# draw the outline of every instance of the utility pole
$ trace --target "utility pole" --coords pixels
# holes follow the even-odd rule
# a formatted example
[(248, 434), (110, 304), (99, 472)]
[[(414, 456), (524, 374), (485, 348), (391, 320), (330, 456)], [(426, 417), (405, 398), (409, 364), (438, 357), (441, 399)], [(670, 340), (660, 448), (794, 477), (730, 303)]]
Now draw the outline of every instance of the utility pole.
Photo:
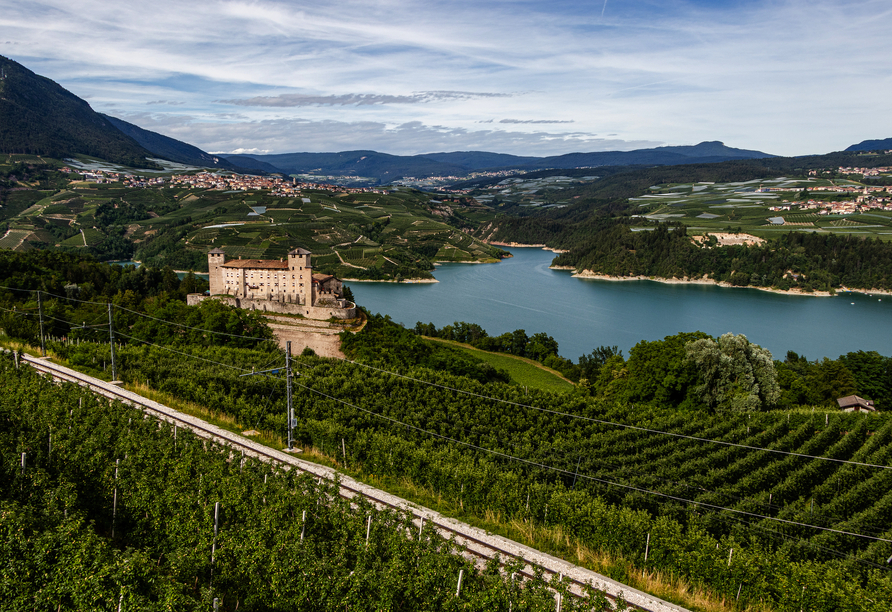
[[(287, 413), (287, 451), (293, 451), (293, 428), (295, 425), (294, 412), (292, 398), (292, 383), (293, 373), (291, 367), (291, 341), (286, 341), (285, 371), (286, 377)], [(277, 368), (260, 371), (253, 371), (252, 367), (252, 373), (240, 375), (242, 377), (260, 375), (279, 374), (281, 368)]]
[(38, 305), (40, 328), (41, 351), (43, 357), (46, 357), (44, 327), (42, 311), (41, 291), (39, 290), (37, 291), (38, 301)]
[(289, 451), (293, 450), (293, 430), (294, 422), (292, 398), (292, 381), (291, 358), (291, 341), (286, 341), (286, 382), (287, 404), (288, 436), (287, 435), (288, 449)]
[(112, 306), (111, 302), (108, 302), (108, 315), (109, 323), (110, 345), (111, 362), (112, 372), (112, 381), (117, 380), (116, 371), (115, 359), (114, 344), (113, 321), (112, 316)]

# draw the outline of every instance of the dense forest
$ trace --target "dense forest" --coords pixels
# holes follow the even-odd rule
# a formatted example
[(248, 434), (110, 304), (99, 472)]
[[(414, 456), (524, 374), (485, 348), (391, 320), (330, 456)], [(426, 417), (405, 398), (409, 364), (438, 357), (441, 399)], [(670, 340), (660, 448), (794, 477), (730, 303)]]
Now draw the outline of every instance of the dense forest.
[(665, 278), (681, 277), (696, 278), (704, 277), (738, 286), (772, 287), (785, 290), (795, 288), (807, 291), (830, 291), (841, 287), (892, 290), (892, 243), (849, 235), (823, 235), (801, 232), (788, 232), (771, 241), (752, 246), (718, 246), (714, 236), (702, 244), (694, 244), (683, 225), (657, 224), (652, 231), (632, 231), (630, 223), (611, 219), (593, 230), (583, 245), (577, 246), (558, 256), (552, 264), (612, 276), (651, 276)]

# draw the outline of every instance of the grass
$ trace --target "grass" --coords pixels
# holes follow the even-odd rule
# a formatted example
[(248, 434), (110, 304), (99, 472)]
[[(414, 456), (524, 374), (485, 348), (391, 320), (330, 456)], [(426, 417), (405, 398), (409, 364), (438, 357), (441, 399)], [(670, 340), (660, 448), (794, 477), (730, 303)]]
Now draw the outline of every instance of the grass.
[(426, 340), (447, 344), (461, 349), (498, 369), (503, 369), (507, 371), (513, 382), (521, 386), (548, 391), (569, 392), (575, 388), (574, 384), (559, 373), (533, 360), (508, 354), (483, 351), (462, 343), (437, 338), (425, 337)]

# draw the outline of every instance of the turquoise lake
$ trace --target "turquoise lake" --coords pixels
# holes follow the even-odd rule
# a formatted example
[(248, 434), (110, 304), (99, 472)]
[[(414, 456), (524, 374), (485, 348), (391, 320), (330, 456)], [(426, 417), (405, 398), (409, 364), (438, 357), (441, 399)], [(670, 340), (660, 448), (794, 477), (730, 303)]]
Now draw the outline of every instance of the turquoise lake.
[(714, 336), (729, 332), (745, 334), (751, 341), (769, 349), (776, 359), (782, 359), (789, 349), (813, 359), (831, 357), (857, 350), (875, 350), (884, 355), (892, 355), (892, 296), (846, 293), (832, 298), (776, 294), (754, 289), (724, 288), (708, 285), (673, 285), (649, 281), (610, 282), (572, 278), (571, 272), (548, 269), (554, 254), (537, 248), (511, 248), (512, 257), (495, 264), (444, 264), (433, 272), (439, 282), (431, 284), (348, 282), (358, 303), (372, 312), (390, 315), (393, 320), (411, 328), (419, 321), (432, 322), (439, 327), (458, 321), (476, 322), (494, 336), (521, 328), (529, 335), (543, 331), (557, 339), (562, 356), (575, 360), (601, 345), (617, 345), (627, 357), (629, 349), (640, 340), (656, 340), (679, 332), (702, 331)]

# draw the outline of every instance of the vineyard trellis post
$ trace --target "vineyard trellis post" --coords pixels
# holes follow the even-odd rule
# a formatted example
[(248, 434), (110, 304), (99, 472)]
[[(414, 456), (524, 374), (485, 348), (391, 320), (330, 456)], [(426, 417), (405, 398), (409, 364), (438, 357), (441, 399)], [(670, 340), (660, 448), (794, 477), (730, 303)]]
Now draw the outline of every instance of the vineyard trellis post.
[(213, 570), (215, 559), (216, 548), (218, 531), (219, 519), (220, 502), (215, 502), (214, 511), (214, 534), (212, 543), (211, 566), (211, 576), (213, 579)]
[(457, 586), (456, 597), (459, 597), (460, 595), (461, 588), (463, 575), (463, 569), (460, 569), (458, 579)]
[(44, 357), (46, 357), (45, 343), (44, 328), (43, 316), (42, 311), (42, 306), (41, 291), (39, 290), (37, 291), (38, 303), (39, 324), (40, 328), (41, 354)]
[(291, 341), (286, 341), (286, 384), (288, 430), (287, 435), (288, 451), (293, 450), (293, 433), (294, 419), (292, 395), (292, 382), (291, 359)]
[(114, 346), (114, 335), (112, 313), (112, 306), (111, 302), (108, 302), (108, 316), (109, 326), (110, 348), (110, 352), (112, 372), (112, 379), (113, 381), (117, 380)]
[(116, 459), (115, 476), (115, 485), (113, 495), (113, 519), (112, 523), (111, 536), (114, 540), (116, 518), (117, 500), (117, 486), (119, 467), (120, 459)]

